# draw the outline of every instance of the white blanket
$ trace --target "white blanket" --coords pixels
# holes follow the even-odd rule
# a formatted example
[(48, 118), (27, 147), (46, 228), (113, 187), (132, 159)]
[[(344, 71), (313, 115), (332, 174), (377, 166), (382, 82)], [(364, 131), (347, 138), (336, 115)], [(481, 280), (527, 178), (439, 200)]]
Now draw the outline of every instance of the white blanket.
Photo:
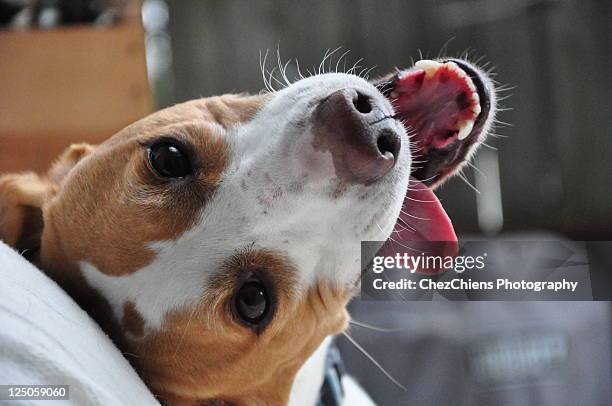
[[(52, 401), (52, 405), (160, 405), (111, 341), (77, 304), (58, 286), (41, 272), (0, 241), (0, 385), (69, 385), (69, 401)], [(1, 405), (39, 405), (45, 401), (0, 401)]]
[[(160, 405), (109, 338), (99, 327), (59, 286), (0, 240), (0, 385), (69, 385), (69, 400), (48, 403), (54, 405), (86, 405), (139, 406)], [(373, 402), (350, 377), (345, 376), (342, 381), (345, 393), (343, 405), (352, 406), (374, 406)], [(0, 399), (0, 405), (39, 405), (47, 402), (26, 400), (8, 401)], [(312, 402), (312, 396), (296, 396), (290, 404), (301, 406)], [(307, 392), (316, 396), (319, 391), (307, 386)], [(298, 383), (308, 385), (308, 381)], [(319, 376), (321, 371), (314, 371)]]

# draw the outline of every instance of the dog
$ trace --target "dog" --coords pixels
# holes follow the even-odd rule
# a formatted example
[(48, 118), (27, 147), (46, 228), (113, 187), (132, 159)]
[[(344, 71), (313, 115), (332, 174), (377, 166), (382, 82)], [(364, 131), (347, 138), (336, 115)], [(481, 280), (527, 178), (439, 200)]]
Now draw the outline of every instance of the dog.
[[(331, 337), (347, 329), (349, 317), (345, 306), (358, 290), (361, 272), (360, 241), (386, 241), (395, 230), (403, 240), (457, 241), (452, 224), (432, 190), (459, 170), (485, 138), (495, 114), (495, 90), (487, 74), (463, 59), (420, 60), (414, 66), (371, 81), (346, 73), (321, 73), (299, 80), (277, 91), (256, 95), (230, 94), (185, 102), (155, 113), (131, 125), (98, 146), (80, 144), (69, 147), (43, 176), (32, 172), (0, 176), (0, 237), (46, 272), (93, 317), (127, 355), (151, 391), (166, 405), (316, 405), (324, 378), (324, 365)], [(398, 231), (397, 223), (411, 226)]]

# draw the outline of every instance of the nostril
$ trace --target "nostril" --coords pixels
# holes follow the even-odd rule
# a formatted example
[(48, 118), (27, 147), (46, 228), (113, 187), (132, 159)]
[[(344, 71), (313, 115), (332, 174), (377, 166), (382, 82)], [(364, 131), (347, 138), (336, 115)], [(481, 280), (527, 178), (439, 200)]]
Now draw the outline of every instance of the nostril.
[(377, 139), (377, 147), (380, 153), (383, 157), (392, 158), (396, 159), (399, 152), (400, 146), (400, 142), (399, 137), (394, 131), (390, 130), (383, 130), (379, 135)]
[(370, 113), (372, 110), (371, 100), (370, 97), (359, 92), (357, 92), (357, 95), (355, 99), (354, 97), (353, 103), (355, 107), (360, 113), (365, 114)]

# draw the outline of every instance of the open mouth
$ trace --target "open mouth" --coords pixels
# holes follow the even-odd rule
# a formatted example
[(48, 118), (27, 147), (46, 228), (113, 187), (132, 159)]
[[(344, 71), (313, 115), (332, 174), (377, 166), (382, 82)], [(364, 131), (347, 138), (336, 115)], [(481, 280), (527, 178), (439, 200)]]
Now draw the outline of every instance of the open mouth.
[(422, 147), (439, 149), (444, 148), (455, 141), (466, 139), (471, 132), (477, 117), (481, 111), (479, 94), (475, 85), (467, 73), (452, 60), (445, 63), (428, 60), (420, 60), (415, 65), (415, 69), (407, 72), (399, 78), (395, 88), (389, 94), (394, 103), (397, 113), (404, 119), (409, 131), (417, 137)]
[(420, 60), (411, 68), (377, 84), (379, 88), (393, 103), (397, 118), (403, 122), (410, 137), (414, 165), (403, 207), (393, 234), (394, 240), (413, 241), (446, 241), (443, 255), (457, 255), (457, 237), (450, 219), (432, 189), (453, 173), (458, 170), (478, 143), (490, 109), (490, 99), (488, 90), (478, 72), (466, 62), (458, 60), (435, 61), (431, 60)]

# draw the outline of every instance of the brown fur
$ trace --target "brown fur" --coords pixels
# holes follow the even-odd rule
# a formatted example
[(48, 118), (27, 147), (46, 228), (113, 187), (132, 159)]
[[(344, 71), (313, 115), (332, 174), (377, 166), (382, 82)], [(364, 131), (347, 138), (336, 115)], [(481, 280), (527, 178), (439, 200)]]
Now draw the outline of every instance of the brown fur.
[[(184, 103), (156, 113), (128, 127), (96, 148), (84, 144), (71, 146), (45, 176), (30, 173), (0, 176), (0, 238), (12, 245), (41, 251), (35, 261), (88, 311), (115, 340), (122, 351), (134, 355), (131, 360), (147, 384), (166, 404), (181, 405), (211, 404), (266, 405), (286, 405), (295, 374), (324, 338), (345, 328), (348, 320), (345, 306), (350, 296), (349, 292), (320, 283), (308, 292), (298, 292), (294, 282), (296, 271), (287, 259), (274, 252), (248, 250), (228, 259), (210, 283), (199, 304), (168, 314), (161, 330), (150, 331), (132, 302), (125, 303), (121, 320), (115, 320), (108, 304), (100, 294), (88, 286), (79, 270), (79, 261), (87, 261), (107, 275), (126, 275), (150, 263), (155, 254), (146, 247), (148, 242), (175, 239), (192, 226), (200, 210), (214, 190), (229, 157), (225, 129), (251, 119), (268, 96), (229, 95)], [(271, 322), (261, 331), (255, 331), (236, 320), (230, 305), (235, 287), (245, 270), (258, 269), (272, 281), (277, 302)], [(168, 135), (186, 140), (194, 148), (202, 169), (192, 180), (168, 183), (155, 177), (147, 163), (145, 142)], [(40, 221), (31, 221), (37, 212)]]
[[(196, 308), (171, 314), (164, 330), (148, 334), (144, 339), (133, 343), (129, 351), (135, 354), (135, 363), (151, 387), (167, 402), (194, 405), (203, 399), (219, 399), (242, 405), (283, 405), (287, 403), (293, 379), (298, 369), (328, 335), (341, 332), (349, 321), (345, 306), (350, 296), (348, 291), (321, 284), (306, 293), (297, 291), (294, 281), (296, 270), (291, 267), (287, 259), (270, 251), (248, 251), (231, 258), (211, 283), (201, 302)], [(259, 334), (237, 321), (229, 307), (233, 291), (232, 287), (245, 269), (263, 269), (276, 288), (277, 309), (270, 324)]]
[[(74, 144), (69, 147), (54, 163), (46, 175), (42, 176), (31, 172), (16, 174), (7, 174), (0, 176), (0, 239), (21, 250), (38, 250), (40, 241), (40, 234), (43, 228), (42, 219), (42, 207), (45, 202), (58, 192), (59, 185), (67, 173), (85, 156), (93, 151), (93, 147), (86, 144)], [(31, 221), (34, 217), (38, 221)]]
[(122, 324), (126, 332), (130, 334), (133, 337), (142, 337), (144, 333), (145, 322), (140, 314), (137, 310), (133, 302), (127, 302), (124, 304), (123, 313)]

